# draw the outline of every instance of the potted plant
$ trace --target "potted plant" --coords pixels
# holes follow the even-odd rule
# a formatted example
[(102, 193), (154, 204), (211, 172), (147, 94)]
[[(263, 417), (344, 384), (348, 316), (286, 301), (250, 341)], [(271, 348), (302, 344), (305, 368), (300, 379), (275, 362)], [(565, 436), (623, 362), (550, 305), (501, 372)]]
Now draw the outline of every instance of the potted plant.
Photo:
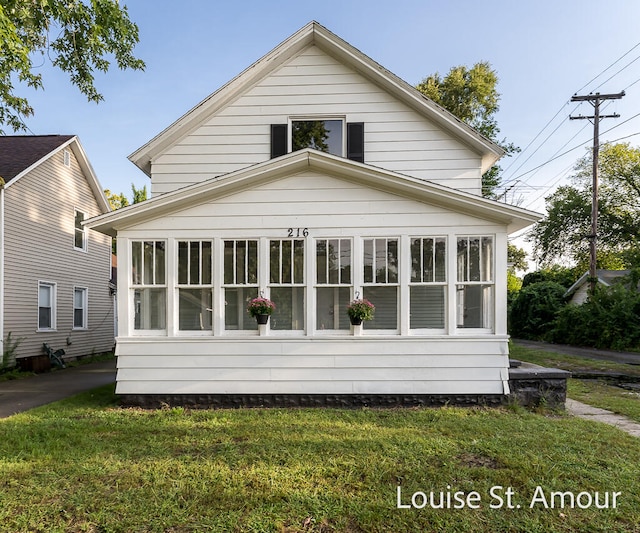
[(352, 325), (360, 325), (363, 320), (371, 320), (374, 316), (375, 306), (369, 301), (365, 299), (354, 299), (347, 307), (347, 315), (348, 313)]
[(269, 317), (276, 307), (273, 301), (263, 297), (257, 297), (250, 301), (247, 307), (247, 311), (249, 315), (256, 318), (258, 324), (262, 325), (267, 324)]

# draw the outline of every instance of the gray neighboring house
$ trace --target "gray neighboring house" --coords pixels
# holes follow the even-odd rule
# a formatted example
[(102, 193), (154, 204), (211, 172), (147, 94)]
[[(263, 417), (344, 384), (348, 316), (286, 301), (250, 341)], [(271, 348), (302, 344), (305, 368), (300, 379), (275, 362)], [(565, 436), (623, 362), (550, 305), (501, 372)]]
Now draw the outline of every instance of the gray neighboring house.
[(110, 208), (95, 174), (77, 137), (72, 135), (46, 135), (42, 136), (0, 136), (0, 272), (0, 339), (5, 346), (8, 333), (14, 339), (22, 339), (14, 355), (18, 358), (43, 355), (43, 343), (47, 343), (54, 349), (65, 349), (65, 358), (73, 359), (88, 354), (109, 351), (114, 347), (113, 289), (109, 285), (111, 274), (111, 238), (83, 227), (83, 220), (109, 212)]
[[(589, 272), (586, 272), (567, 290), (564, 296), (568, 299), (568, 303), (576, 305), (580, 305), (586, 302), (589, 292)], [(596, 273), (599, 285), (609, 287), (622, 280), (621, 279), (630, 274), (631, 270), (615, 270), (597, 269)]]

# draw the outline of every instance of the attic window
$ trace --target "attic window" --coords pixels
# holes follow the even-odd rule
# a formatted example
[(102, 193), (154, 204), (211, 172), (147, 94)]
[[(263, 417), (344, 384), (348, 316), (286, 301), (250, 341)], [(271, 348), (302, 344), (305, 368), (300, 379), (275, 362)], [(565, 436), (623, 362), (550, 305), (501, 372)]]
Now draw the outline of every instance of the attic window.
[(66, 167), (70, 167), (71, 165), (71, 155), (69, 151), (68, 150), (64, 150), (63, 152), (63, 156), (64, 166)]
[[(313, 120), (293, 120), (288, 124), (271, 124), (271, 159), (287, 154), (290, 150), (295, 151), (307, 148), (312, 148), (335, 155), (346, 157), (354, 161), (364, 163), (364, 123), (359, 122), (353, 123), (346, 123), (346, 147), (344, 142), (345, 134), (344, 120), (339, 119)], [(292, 134), (289, 139), (289, 130)]]
[(291, 138), (292, 151), (297, 151), (306, 148), (312, 148), (324, 152), (339, 156), (343, 156), (343, 120), (297, 120), (292, 122), (292, 140)]

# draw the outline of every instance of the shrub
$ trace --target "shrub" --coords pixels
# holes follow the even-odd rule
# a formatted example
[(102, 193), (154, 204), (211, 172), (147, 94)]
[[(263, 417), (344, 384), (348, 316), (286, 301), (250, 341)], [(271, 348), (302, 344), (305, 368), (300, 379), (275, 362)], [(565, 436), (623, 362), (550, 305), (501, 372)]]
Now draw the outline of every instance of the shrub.
[(549, 336), (554, 329), (556, 317), (565, 304), (564, 299), (565, 288), (557, 282), (545, 281), (539, 283), (535, 283), (522, 288), (512, 303), (510, 311), (510, 332), (513, 337), (536, 340), (548, 340)]

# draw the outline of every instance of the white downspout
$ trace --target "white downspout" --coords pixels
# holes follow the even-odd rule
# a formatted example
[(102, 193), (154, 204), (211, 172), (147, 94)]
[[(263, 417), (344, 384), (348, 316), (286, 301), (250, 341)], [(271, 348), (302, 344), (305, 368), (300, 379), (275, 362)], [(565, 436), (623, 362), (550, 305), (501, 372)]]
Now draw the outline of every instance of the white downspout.
[(5, 195), (5, 180), (0, 176), (0, 353), (4, 354), (4, 311), (5, 307), (4, 303), (5, 283), (4, 267), (5, 263), (4, 259), (5, 251), (5, 223), (4, 209)]

